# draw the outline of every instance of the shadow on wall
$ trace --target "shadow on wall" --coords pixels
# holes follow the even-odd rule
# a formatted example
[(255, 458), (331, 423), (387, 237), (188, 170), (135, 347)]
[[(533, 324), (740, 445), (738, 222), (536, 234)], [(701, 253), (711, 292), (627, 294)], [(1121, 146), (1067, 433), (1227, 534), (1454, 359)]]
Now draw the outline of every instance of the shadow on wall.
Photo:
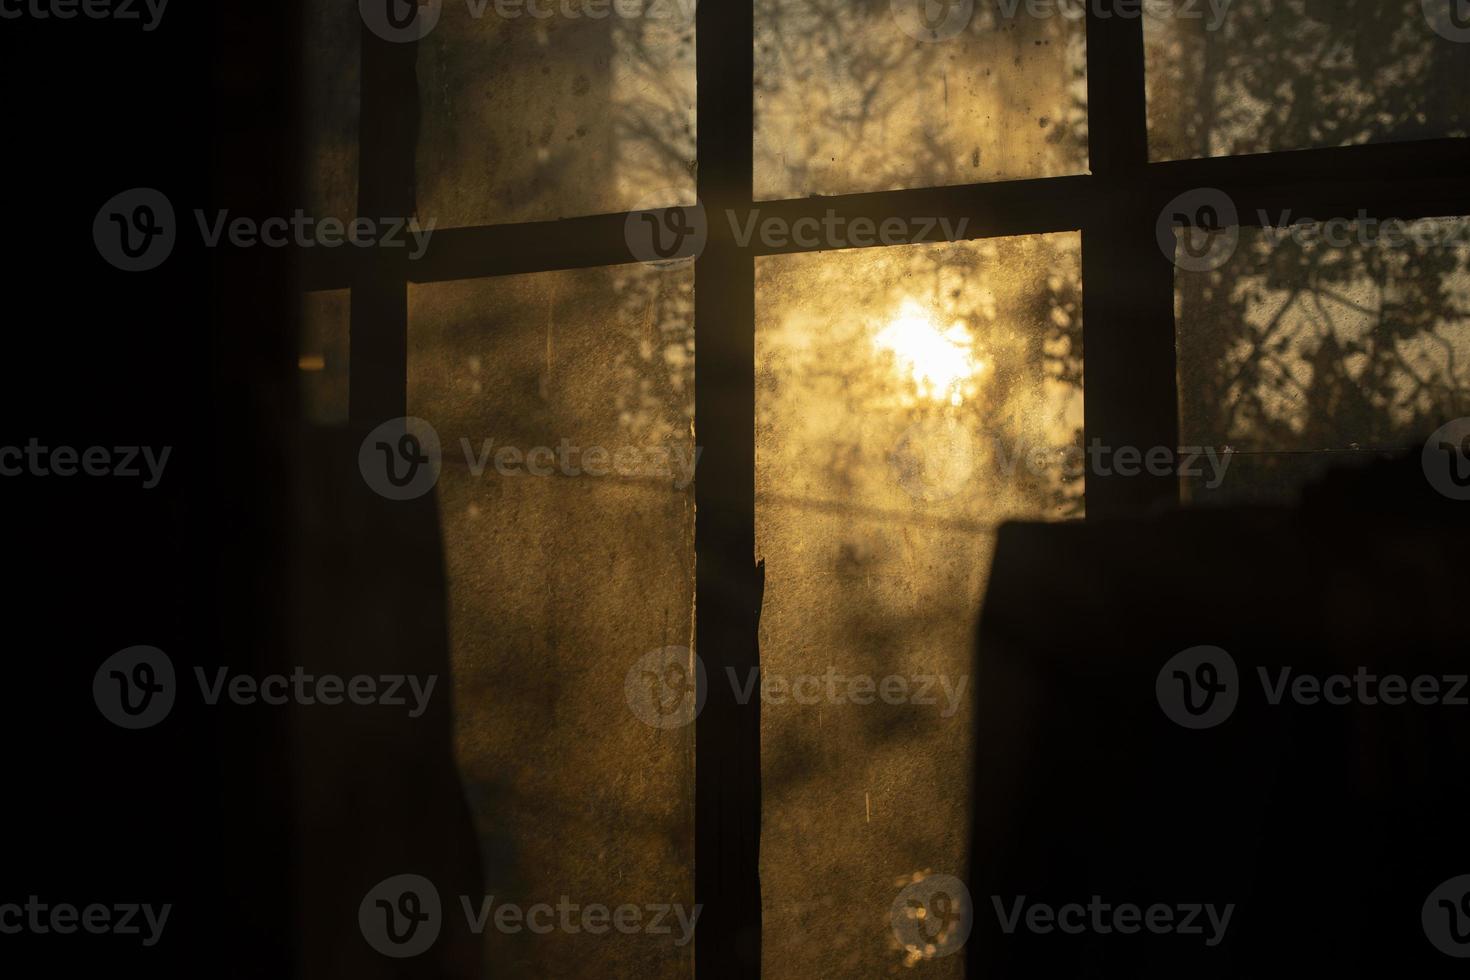
[[(411, 716), (418, 703), (408, 682), (399, 690), (407, 704), (297, 706), (293, 718), (293, 771), (276, 775), (296, 781), (297, 963), (302, 976), (475, 978), (481, 975), (480, 939), (470, 933), (457, 896), (482, 896), (477, 840), (455, 764), (445, 575), (436, 495), (392, 502), (372, 492), (358, 471), (357, 458), (365, 431), (310, 428), (300, 442), (294, 589), (296, 650), (289, 661), (316, 675), (416, 675), (424, 691), (429, 677), (438, 678), (420, 715)], [(368, 893), (383, 880), (403, 874), (419, 875), (433, 883), (443, 904), (442, 929), (430, 949), (411, 959), (391, 959), (368, 945), (358, 911)]]

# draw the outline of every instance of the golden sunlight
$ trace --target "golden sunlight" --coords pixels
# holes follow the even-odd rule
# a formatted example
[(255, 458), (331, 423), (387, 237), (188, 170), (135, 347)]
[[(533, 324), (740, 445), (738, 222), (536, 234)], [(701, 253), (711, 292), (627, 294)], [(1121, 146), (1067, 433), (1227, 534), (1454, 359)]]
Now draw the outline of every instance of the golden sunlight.
[(983, 362), (976, 360), (972, 352), (974, 340), (965, 324), (958, 320), (946, 330), (941, 330), (930, 313), (913, 300), (905, 300), (895, 318), (874, 337), (875, 348), (892, 352), (900, 369), (911, 377), (921, 397), (958, 406), (967, 394), (973, 394), (973, 385), (968, 384), (983, 368)]

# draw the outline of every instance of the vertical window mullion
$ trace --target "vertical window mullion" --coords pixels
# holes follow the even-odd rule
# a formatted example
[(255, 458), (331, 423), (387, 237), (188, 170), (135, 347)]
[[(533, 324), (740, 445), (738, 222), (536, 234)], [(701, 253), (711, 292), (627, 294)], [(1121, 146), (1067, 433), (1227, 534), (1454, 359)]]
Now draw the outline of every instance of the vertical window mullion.
[(695, 266), (695, 420), (697, 445), (703, 449), (696, 481), (696, 646), (708, 676), (707, 700), (697, 722), (695, 780), (696, 900), (702, 907), (696, 953), (697, 980), (751, 979), (760, 974), (761, 902), (758, 873), (760, 816), (759, 696), (738, 704), (729, 671), (743, 680), (758, 666), (757, 632), (762, 576), (755, 564), (754, 253), (736, 243), (726, 213), (746, 213), (752, 205), (754, 14), (750, 0), (699, 3), (696, 16), (698, 194), (708, 218), (709, 239)]
[[(418, 100), (415, 64), (418, 44), (390, 42), (362, 27), (362, 61), (360, 102), (358, 216), (374, 219), (406, 218), (414, 214), (414, 157), (417, 142)], [(355, 422), (371, 425), (407, 414), (407, 281), (402, 249), (369, 249), (353, 263), (350, 309), (349, 417)]]
[(1089, 149), (1098, 200), (1084, 224), (1082, 251), (1085, 382), (1086, 505), (1089, 518), (1132, 516), (1178, 501), (1177, 477), (1118, 472), (1113, 452), (1129, 446), (1145, 454), (1154, 447), (1178, 448), (1178, 401), (1174, 326), (1173, 267), (1157, 243), (1154, 206), (1149, 184), (1142, 16), (1126, 17), (1092, 8), (1087, 23)]

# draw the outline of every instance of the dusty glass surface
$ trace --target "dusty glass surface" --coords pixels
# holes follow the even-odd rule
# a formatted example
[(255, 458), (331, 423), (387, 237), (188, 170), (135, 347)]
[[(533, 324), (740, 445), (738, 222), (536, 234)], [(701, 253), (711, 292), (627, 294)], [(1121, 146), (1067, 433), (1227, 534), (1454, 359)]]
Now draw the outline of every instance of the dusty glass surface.
[[(692, 274), (620, 267), (410, 287), (409, 411), (434, 425), (445, 456), (438, 488), (450, 594), (450, 621), (458, 763), (479, 834), (486, 892), (502, 903), (604, 905), (693, 904), (693, 726), (660, 728), (642, 721), (625, 698), (625, 680), (645, 653), (692, 644), (693, 494), (686, 469), (667, 454), (692, 449)], [(570, 932), (484, 931), (486, 975), (509, 977), (689, 977), (694, 945), (678, 945), (678, 924), (670, 935)]]
[[(695, 101), (693, 4), (687, 0), (631, 0), (594, 4), (579, 0), (543, 0), (539, 3), (445, 3), (437, 25), (419, 44), (418, 73), (422, 118), (417, 157), (419, 216), (437, 220), (440, 227), (527, 221), (694, 203)], [(553, 16), (531, 16), (531, 7)], [(518, 16), (500, 16), (501, 8)]]
[[(763, 258), (757, 264), (757, 538), (767, 580), (760, 638), (764, 683), (786, 686), (762, 701), (764, 976), (768, 978), (864, 978), (898, 973), (924, 956), (899, 947), (889, 914), (902, 886), (927, 873), (965, 876), (969, 814), (972, 639), (998, 523), (1010, 518), (1058, 518), (1081, 514), (1082, 353), (1079, 236), (1064, 235)], [(927, 963), (926, 975), (961, 976), (962, 954)]]
[(1246, 0), (1196, 4), (1151, 0), (1144, 21), (1149, 99), (1150, 153), (1155, 161), (1465, 135), (1470, 129), (1470, 33), (1456, 28), (1447, 16), (1458, 0)]
[(755, 194), (758, 199), (777, 199), (1082, 173), (1086, 170), (1085, 21), (1066, 4), (1052, 5), (1049, 16), (1035, 16), (1026, 3), (1001, 0), (940, 4), (915, 0), (756, 0), (756, 87)]
[(1187, 479), (1186, 497), (1196, 500), (1291, 500), (1305, 482), (1330, 466), (1372, 459), (1376, 450), (1417, 450), (1439, 425), (1470, 413), (1470, 221), (1456, 218), (1388, 225), (1364, 221), (1241, 229), (1238, 245), (1219, 269), (1176, 273), (1176, 301), (1182, 444), (1237, 451), (1222, 479)]
[(305, 195), (304, 210), (318, 219), (332, 216), (347, 221), (357, 215), (361, 20), (356, 3), (327, 0), (307, 0), (303, 8), (304, 31), (299, 57), (303, 95), (302, 106), (302, 129), (306, 146), (302, 177)]
[(345, 423), (348, 418), (350, 333), (350, 289), (308, 292), (303, 296), (301, 310), (301, 340), (298, 357), (302, 414), (308, 422), (328, 425)]

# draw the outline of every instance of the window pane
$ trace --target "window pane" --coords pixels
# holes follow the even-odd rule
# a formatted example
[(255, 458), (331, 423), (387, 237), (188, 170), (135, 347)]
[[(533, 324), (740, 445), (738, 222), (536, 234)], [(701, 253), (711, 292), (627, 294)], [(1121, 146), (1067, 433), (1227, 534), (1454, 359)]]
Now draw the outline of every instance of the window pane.
[(303, 418), (312, 423), (330, 425), (344, 423), (348, 420), (350, 289), (307, 292), (302, 301), (301, 341), (298, 358)]
[[(1011, 518), (1058, 518), (1082, 513), (1080, 238), (1068, 235), (760, 258), (757, 268), (757, 538), (767, 577), (760, 638), (763, 680), (787, 691), (765, 698), (762, 709), (764, 968), (766, 978), (871, 977), (897, 972), (907, 958), (890, 926), (890, 909), (902, 886), (925, 871), (964, 878), (969, 823), (971, 639), (998, 523)], [(908, 693), (863, 705), (860, 676)], [(961, 976), (962, 954), (933, 962), (936, 974)]]
[(307, 213), (319, 219), (333, 217), (347, 221), (357, 215), (358, 131), (360, 80), (360, 39), (362, 24), (356, 3), (308, 0), (304, 8), (303, 45), (300, 56), (303, 97), (302, 119), (306, 151), (303, 180)]
[[(687, 462), (692, 451), (692, 273), (622, 267), (411, 287), (409, 411), (435, 426), (445, 455), (439, 491), (448, 580), (458, 762), (479, 835), (486, 893), (506, 904), (636, 905), (693, 903), (693, 726), (661, 728), (642, 722), (625, 701), (625, 676), (648, 651), (692, 646), (693, 494), (685, 465), (665, 462), (670, 448)], [(484, 930), (486, 974), (505, 977), (689, 977), (693, 944), (677, 945), (678, 927), (669, 935), (553, 931), (545, 935)]]
[(1460, 0), (1443, 0), (1444, 19), (1438, 33), (1427, 12), (1438, 0), (1329, 0), (1236, 0), (1228, 4), (1167, 4), (1145, 4), (1151, 157), (1166, 160), (1462, 135), (1470, 131), (1470, 43), (1470, 29), (1457, 40), (1447, 13)]
[(1233, 252), (1222, 252), (1218, 269), (1177, 272), (1176, 289), (1182, 444), (1235, 450), (1223, 477), (1187, 479), (1185, 492), (1192, 500), (1289, 500), (1310, 479), (1332, 466), (1373, 458), (1376, 450), (1418, 450), (1435, 428), (1470, 413), (1470, 279), (1467, 273), (1470, 222), (1454, 217), (1391, 227), (1364, 223), (1311, 224), (1295, 228), (1243, 228)]
[[(1066, 4), (1049, 6), (1050, 16), (1034, 16), (1027, 4), (988, 0), (941, 5), (915, 0), (756, 0), (756, 97), (755, 192), (759, 199), (776, 199), (1081, 173), (1086, 170), (1085, 24)], [(927, 29), (923, 18), (936, 10), (943, 14)]]
[[(445, 3), (437, 26), (419, 43), (418, 66), (422, 119), (417, 158), (419, 215), (446, 227), (536, 220), (694, 203), (695, 98), (693, 4), (680, 0), (619, 0), (611, 5), (543, 0), (538, 4), (500, 4), (520, 16), (502, 18), (492, 2), (475, 18), (473, 4)], [(551, 17), (532, 17), (530, 9), (556, 12)]]

